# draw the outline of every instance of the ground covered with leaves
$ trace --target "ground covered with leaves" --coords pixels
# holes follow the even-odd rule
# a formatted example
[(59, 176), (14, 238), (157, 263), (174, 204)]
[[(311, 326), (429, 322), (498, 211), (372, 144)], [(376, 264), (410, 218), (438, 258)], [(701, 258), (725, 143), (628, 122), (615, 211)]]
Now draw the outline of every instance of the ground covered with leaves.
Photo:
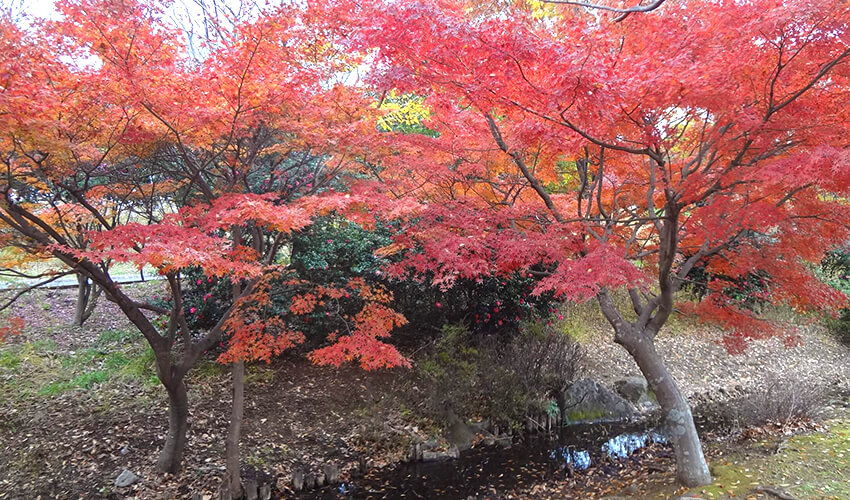
[[(26, 330), (0, 346), (0, 444), (6, 452), (0, 455), (0, 498), (186, 498), (212, 496), (223, 472), (223, 440), (229, 408), (229, 372), (210, 355), (190, 374), (190, 428), (184, 471), (176, 476), (157, 474), (153, 467), (166, 429), (166, 401), (154, 371), (152, 353), (114, 305), (104, 300), (83, 328), (70, 327), (75, 295), (72, 289), (34, 292), (16, 307), (15, 314), (26, 318)], [(268, 364), (251, 364), (248, 369), (248, 389), (242, 449), (246, 476), (257, 475), (278, 485), (274, 494), (287, 497), (291, 471), (296, 467), (316, 468), (327, 462), (340, 465), (343, 480), (353, 475), (362, 456), (372, 466), (364, 484), (394, 481), (397, 477), (390, 472), (414, 439), (427, 439), (440, 433), (436, 424), (424, 416), (425, 389), (414, 369), (367, 373), (352, 365), (338, 369), (313, 366), (298, 352)], [(762, 428), (764, 433), (708, 436), (707, 446), (718, 482), (711, 487), (689, 493), (706, 498), (770, 495), (753, 490), (760, 485), (788, 490), (798, 498), (848, 498), (849, 419), (835, 400), (826, 427)], [(715, 398), (734, 395), (736, 386), (752, 390), (776, 375), (845, 388), (850, 352), (816, 328), (805, 330), (801, 346), (790, 348), (769, 342), (758, 344), (742, 356), (728, 358), (708, 333), (692, 326), (659, 342), (686, 391), (697, 403), (708, 392)], [(674, 488), (670, 449), (650, 447), (621, 463), (602, 464), (585, 474), (566, 475), (563, 471), (535, 470), (502, 454), (504, 474), (481, 492), (484, 498), (588, 498), (614, 495), (662, 499), (683, 492)], [(585, 336), (593, 376), (605, 381), (634, 372), (626, 357), (600, 333)], [(126, 287), (140, 299), (163, 293), (157, 282)], [(142, 478), (130, 488), (117, 488), (113, 481), (126, 468)], [(391, 493), (372, 495), (391, 498)]]

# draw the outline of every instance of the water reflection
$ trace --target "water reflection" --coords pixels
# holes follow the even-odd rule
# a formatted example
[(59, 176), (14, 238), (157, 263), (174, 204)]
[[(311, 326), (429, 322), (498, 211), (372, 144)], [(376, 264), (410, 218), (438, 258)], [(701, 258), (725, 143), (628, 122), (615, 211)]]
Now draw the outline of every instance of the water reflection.
[(624, 458), (628, 456), (632, 453), (650, 444), (655, 443), (663, 444), (667, 443), (667, 438), (662, 434), (653, 430), (653, 431), (642, 433), (631, 433), (621, 434), (608, 440), (602, 447), (602, 451), (609, 456), (613, 458)]
[[(611, 458), (624, 458), (652, 443), (667, 444), (667, 437), (655, 430), (645, 432), (620, 434), (607, 440), (601, 447), (601, 452)], [(562, 446), (550, 451), (550, 459), (559, 460), (563, 466), (570, 467), (574, 470), (587, 470), (591, 464), (591, 456), (589, 451), (577, 449), (573, 446)]]
[(591, 463), (591, 458), (589, 452), (585, 450), (577, 450), (570, 446), (564, 446), (551, 451), (550, 456), (553, 459), (561, 459), (564, 466), (571, 466), (575, 470), (585, 470), (589, 468)]

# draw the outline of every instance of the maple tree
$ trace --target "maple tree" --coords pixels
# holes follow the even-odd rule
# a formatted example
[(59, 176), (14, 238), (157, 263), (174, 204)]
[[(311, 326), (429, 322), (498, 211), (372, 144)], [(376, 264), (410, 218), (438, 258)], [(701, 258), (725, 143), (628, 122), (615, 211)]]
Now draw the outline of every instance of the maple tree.
[[(575, 301), (597, 300), (619, 343), (632, 354), (664, 409), (677, 457), (679, 480), (688, 486), (711, 481), (689, 408), (653, 342), (676, 306), (676, 294), (697, 266), (712, 278), (700, 303), (678, 305), (729, 328), (723, 340), (730, 351), (744, 349), (747, 341), (776, 334), (797, 341), (785, 327), (757, 317), (730, 293), (742, 278), (758, 272), (770, 299), (804, 312), (838, 309), (847, 298), (813, 278), (811, 264), (848, 238), (850, 164), (846, 147), (850, 10), (843, 0), (690, 1), (686, 9), (669, 1), (589, 12), (564, 2), (514, 2), (494, 8), (491, 2), (314, 2), (269, 8), (217, 32), (200, 50), (188, 49), (185, 35), (165, 21), (162, 3), (131, 0), (66, 0), (57, 3), (59, 19), (21, 26), (0, 18), (0, 147), (4, 171), (0, 180), (0, 243), (24, 245), (31, 256), (52, 256), (100, 288), (139, 329), (155, 353), (157, 372), (169, 396), (169, 432), (158, 464), (163, 471), (178, 470), (186, 438), (188, 408), (185, 375), (205, 351), (228, 339), (221, 361), (233, 363), (234, 401), (228, 438), (228, 490), (239, 494), (238, 449), (246, 359), (268, 359), (303, 340), (292, 320), (351, 299), (357, 308), (310, 358), (331, 365), (358, 359), (367, 370), (407, 363), (383, 338), (405, 320), (391, 308), (391, 295), (381, 287), (357, 278), (319, 285), (296, 278), (281, 257), (293, 234), (321, 216), (340, 212), (369, 228), (375, 217), (408, 225), (380, 254), (405, 254), (387, 269), (393, 277), (417, 273), (443, 288), (492, 276), (536, 279), (535, 292)], [(232, 301), (208, 332), (191, 329), (184, 301), (186, 270), (230, 283)], [(171, 299), (164, 304), (141, 302), (128, 295), (109, 274), (113, 261), (153, 267), (165, 278)], [(344, 79), (368, 63), (372, 93)], [(276, 304), (285, 288), (289, 302), (282, 315)], [(627, 307), (615, 301), (616, 290), (625, 290)], [(125, 217), (112, 217), (116, 206), (126, 207)]]
[[(760, 0), (751, 2), (690, 1), (686, 6), (657, 2), (654, 12), (610, 22), (616, 14), (549, 5), (543, 16), (522, 2), (497, 10), (480, 8), (481, 2), (409, 2), (378, 5), (357, 43), (377, 51), (371, 78), (377, 91), (426, 96), (424, 126), (438, 134), (395, 135), (395, 149), (403, 153), (381, 159), (377, 190), (387, 196), (407, 196), (420, 203), (416, 219), (388, 250), (416, 249), (391, 269), (399, 275), (412, 270), (430, 275), (442, 286), (492, 273), (530, 272), (541, 276), (536, 293), (551, 292), (570, 301), (595, 300), (614, 330), (614, 340), (632, 354), (663, 409), (677, 459), (677, 479), (689, 486), (711, 482), (689, 406), (655, 347), (655, 339), (676, 307), (676, 292), (690, 280), (697, 264), (714, 277), (702, 302), (679, 305), (727, 328), (723, 341), (731, 353), (744, 348), (749, 340), (782, 334), (790, 344), (798, 341), (789, 327), (758, 317), (729, 294), (737, 279), (757, 270), (764, 277), (768, 300), (789, 305), (799, 312), (836, 311), (848, 298), (815, 278), (811, 271), (826, 251), (848, 239), (850, 159), (846, 145), (848, 119), (846, 101), (850, 72), (850, 8), (841, 0)], [(616, 300), (616, 290), (623, 290), (626, 302)]]
[[(363, 200), (338, 191), (347, 172), (357, 172), (369, 138), (377, 132), (375, 109), (358, 88), (341, 84), (339, 75), (358, 64), (360, 55), (339, 52), (336, 41), (346, 17), (322, 10), (322, 5), (273, 7), (209, 40), (203, 61), (191, 58), (179, 31), (164, 20), (163, 5), (157, 2), (105, 0), (58, 1), (59, 19), (34, 21), (26, 29), (6, 20), (0, 22), (0, 41), (4, 54), (0, 76), (0, 148), (3, 152), (0, 212), (4, 232), (26, 239), (35, 251), (51, 255), (101, 288), (139, 330), (154, 351), (157, 373), (169, 396), (169, 427), (158, 465), (162, 471), (177, 472), (185, 445), (189, 404), (184, 377), (205, 351), (227, 340), (227, 350), (220, 360), (234, 365), (234, 405), (228, 441), (228, 489), (239, 494), (238, 440), (244, 385), (244, 360), (267, 359), (299, 342), (303, 337), (282, 318), (265, 310), (274, 286), (302, 287), (305, 296), (289, 312), (294, 316), (338, 299), (340, 294), (358, 294), (363, 309), (348, 321), (352, 328), (329, 335), (328, 345), (310, 355), (315, 362), (331, 365), (358, 359), (366, 369), (406, 364), (404, 357), (381, 339), (405, 320), (388, 307), (390, 294), (356, 281), (318, 289), (289, 279), (283, 254), (293, 231), (309, 226), (313, 217), (336, 211), (367, 215), (357, 209)], [(232, 304), (209, 331), (192, 330), (185, 318), (195, 312), (184, 307), (184, 271), (192, 269), (232, 283)], [(154, 267), (169, 289), (169, 301), (155, 304), (133, 299), (111, 276), (109, 262)], [(59, 229), (81, 215), (94, 223), (76, 239)], [(132, 207), (125, 218), (110, 217), (112, 207), (125, 202)], [(67, 204), (74, 210), (43, 210)]]

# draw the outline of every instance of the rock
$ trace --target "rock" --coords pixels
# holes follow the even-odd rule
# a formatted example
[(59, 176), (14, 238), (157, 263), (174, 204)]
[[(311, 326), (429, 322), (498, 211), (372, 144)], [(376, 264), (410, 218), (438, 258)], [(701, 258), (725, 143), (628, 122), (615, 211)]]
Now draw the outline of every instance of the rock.
[(441, 461), (445, 460), (456, 459), (460, 456), (460, 452), (459, 448), (455, 446), (451, 446), (448, 450), (442, 451), (424, 451), (422, 461), (425, 462), (430, 462)]
[(139, 480), (139, 477), (135, 474), (128, 470), (124, 469), (117, 477), (114, 483), (116, 487), (127, 487), (135, 483)]
[(478, 433), (489, 433), (491, 428), (491, 423), (489, 419), (485, 419), (478, 422), (469, 423), (469, 427), (474, 431)]
[(451, 445), (455, 446), (461, 451), (466, 450), (470, 448), (475, 438), (477, 429), (475, 427), (468, 425), (453, 413), (450, 413), (448, 417), (449, 423), (449, 427), (446, 435), (446, 439)]
[(243, 484), (245, 500), (258, 500), (259, 496), (258, 491), (258, 482), (254, 479), (249, 479)]
[(635, 419), (639, 415), (634, 405), (611, 390), (590, 379), (583, 379), (574, 383), (565, 393), (565, 406), (564, 413), (568, 423)]
[(292, 487), (294, 491), (298, 492), (304, 490), (304, 470), (300, 468), (296, 468), (292, 473)]
[(629, 401), (635, 404), (641, 403), (643, 401), (648, 400), (648, 385), (646, 379), (643, 377), (628, 377), (616, 381), (613, 385), (616, 392)]
[(271, 485), (269, 484), (265, 484), (259, 487), (259, 496), (260, 500), (270, 500), (271, 498), (271, 492), (272, 494)]
[(509, 435), (505, 435), (498, 437), (496, 440), (496, 444), (506, 449), (511, 447), (513, 441), (511, 436)]
[(426, 450), (431, 450), (439, 447), (440, 445), (439, 440), (433, 438), (421, 443), (421, 450), (425, 451)]
[(324, 473), (323, 472), (319, 472), (316, 476), (316, 487), (319, 488), (323, 487), (326, 483), (326, 477)]

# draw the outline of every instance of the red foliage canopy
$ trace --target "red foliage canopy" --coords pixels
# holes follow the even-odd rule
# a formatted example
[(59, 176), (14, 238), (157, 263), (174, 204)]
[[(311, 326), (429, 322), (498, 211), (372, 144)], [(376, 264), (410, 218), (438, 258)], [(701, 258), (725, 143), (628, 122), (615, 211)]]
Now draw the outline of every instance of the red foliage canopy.
[[(572, 300), (587, 300), (616, 288), (629, 288), (639, 327), (657, 331), (673, 309), (672, 298), (697, 263), (731, 280), (757, 270), (766, 273), (771, 298), (802, 311), (834, 311), (848, 299), (812, 276), (812, 265), (850, 236), (850, 160), (846, 93), (850, 90), (850, 7), (841, 0), (759, 0), (755, 2), (711, 2), (665, 3), (655, 13), (612, 23), (566, 6), (554, 8), (543, 17), (518, 7), (506, 13), (470, 8), (466, 1), (389, 3), (364, 32), (361, 44), (378, 49), (372, 81), (377, 87), (424, 95), (430, 114), (425, 124), (440, 133), (437, 137), (399, 135), (393, 139), (403, 154), (384, 160), (381, 176), (391, 193), (414, 193), (422, 203), (417, 224), (397, 243), (423, 249), (395, 267), (434, 272), (440, 284), (493, 272), (506, 273), (542, 264), (549, 270), (537, 291), (552, 290)], [(730, 328), (740, 340), (780, 332), (741, 307), (725, 293), (728, 282), (710, 283), (711, 296), (695, 311)]]

